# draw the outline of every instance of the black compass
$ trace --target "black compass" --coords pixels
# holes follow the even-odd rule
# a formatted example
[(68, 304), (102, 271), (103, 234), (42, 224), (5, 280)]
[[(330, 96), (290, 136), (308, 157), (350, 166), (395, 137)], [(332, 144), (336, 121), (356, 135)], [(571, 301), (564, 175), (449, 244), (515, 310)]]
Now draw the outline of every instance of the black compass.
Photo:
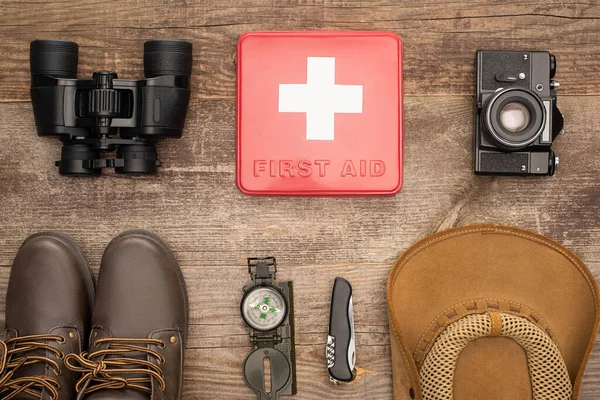
[[(252, 279), (251, 283), (243, 288), (244, 293), (240, 306), (242, 316), (248, 328), (251, 344), (254, 349), (246, 359), (244, 363), (244, 377), (248, 386), (256, 393), (258, 399), (276, 400), (280, 396), (296, 395), (295, 349), (294, 340), (292, 287), (292, 281), (282, 282), (276, 280), (277, 268), (275, 258), (271, 257), (266, 258), (248, 258), (248, 271)], [(266, 361), (270, 364), (270, 388), (265, 387)]]

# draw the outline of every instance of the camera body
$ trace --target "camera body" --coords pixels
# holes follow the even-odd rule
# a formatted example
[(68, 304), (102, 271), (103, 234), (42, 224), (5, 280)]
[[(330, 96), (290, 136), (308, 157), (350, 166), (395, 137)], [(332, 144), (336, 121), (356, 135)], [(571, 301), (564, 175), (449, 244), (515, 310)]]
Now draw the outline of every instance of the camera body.
[(481, 51), (477, 51), (476, 120), (474, 169), (477, 174), (520, 175), (553, 175), (558, 165), (558, 158), (550, 147), (563, 128), (563, 117), (557, 107), (556, 90), (560, 85), (552, 80), (556, 72), (556, 57), (547, 52), (507, 51)]
[[(113, 167), (119, 173), (146, 174), (154, 173), (159, 165), (155, 145), (159, 138), (171, 137), (181, 138), (190, 97), (190, 78), (192, 63), (192, 45), (188, 42), (176, 40), (151, 40), (144, 44), (144, 61), (145, 79), (136, 80), (118, 79), (117, 73), (105, 71), (95, 72), (91, 79), (77, 79), (78, 46), (75, 42), (52, 40), (35, 40), (30, 45), (31, 79), (31, 97), (38, 136), (55, 135), (63, 141), (62, 157), (56, 164), (61, 175), (99, 176), (104, 167)], [(100, 158), (100, 152), (116, 151), (116, 159)]]

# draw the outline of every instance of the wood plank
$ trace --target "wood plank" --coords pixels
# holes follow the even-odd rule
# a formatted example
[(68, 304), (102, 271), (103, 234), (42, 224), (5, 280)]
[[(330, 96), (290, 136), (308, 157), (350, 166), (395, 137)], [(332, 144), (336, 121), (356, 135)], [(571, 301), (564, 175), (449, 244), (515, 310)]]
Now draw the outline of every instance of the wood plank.
[(562, 94), (600, 94), (600, 64), (597, 56), (600, 52), (600, 4), (596, 2), (567, 2), (563, 1), (523, 2), (515, 0), (491, 3), (483, 0), (464, 2), (403, 1), (401, 7), (394, 1), (376, 1), (344, 2), (295, 0), (282, 7), (279, 1), (170, 1), (167, 6), (160, 0), (137, 2), (105, 1), (100, 12), (96, 0), (86, 0), (74, 2), (14, 1), (2, 0), (0, 10), (0, 33), (2, 37), (3, 71), (0, 83), (0, 101), (27, 101), (29, 97), (29, 41), (38, 38), (56, 38), (74, 40), (81, 44), (79, 75), (88, 76), (96, 69), (114, 69), (122, 77), (140, 77), (142, 73), (142, 46), (144, 41), (151, 38), (174, 37), (191, 40), (195, 44), (193, 89), (196, 96), (202, 98), (233, 98), (235, 94), (235, 47), (238, 37), (246, 31), (319, 29), (334, 30), (388, 30), (398, 33), (404, 41), (405, 92), (409, 94), (446, 95), (456, 94), (469, 95), (474, 94), (474, 58), (476, 49), (547, 49), (558, 56), (558, 80), (562, 83)]
[[(385, 286), (391, 266), (387, 264), (377, 265), (306, 265), (290, 267), (281, 266), (279, 277), (284, 280), (291, 279), (294, 283), (296, 326), (298, 381), (299, 392), (297, 399), (366, 399), (392, 399), (391, 360), (385, 298)], [(239, 313), (241, 289), (248, 280), (245, 266), (236, 265), (227, 267), (183, 266), (189, 296), (191, 324), (186, 356), (184, 399), (211, 399), (252, 398), (251, 392), (244, 384), (241, 373), (244, 359), (251, 350), (248, 344), (248, 338)], [(353, 291), (356, 329), (358, 377), (350, 386), (335, 386), (329, 383), (325, 366), (324, 348), (327, 334), (329, 298), (332, 283), (335, 276), (344, 276), (353, 283)], [(600, 357), (597, 345), (586, 372), (581, 400), (594, 399), (600, 384)], [(0, 287), (6, 287), (9, 267), (0, 267)], [(0, 296), (0, 324), (3, 324), (4, 297)], [(206, 307), (215, 304), (215, 298), (219, 306)]]
[(562, 159), (560, 171), (553, 178), (483, 177), (473, 175), (471, 166), (473, 109), (471, 97), (409, 97), (406, 101), (405, 185), (400, 194), (393, 197), (361, 198), (289, 198), (249, 197), (241, 194), (235, 185), (235, 142), (233, 100), (203, 100), (192, 105), (184, 139), (162, 142), (158, 149), (165, 166), (157, 177), (126, 177), (110, 173), (99, 179), (67, 179), (59, 176), (53, 165), (59, 154), (60, 142), (55, 138), (35, 136), (32, 116), (29, 104), (0, 104), (0, 142), (15, 144), (0, 147), (0, 203), (7, 212), (0, 230), (0, 264), (8, 265), (22, 240), (31, 233), (43, 230), (63, 230), (80, 242), (93, 264), (98, 265), (104, 247), (117, 232), (132, 228), (145, 228), (164, 236), (171, 244), (182, 263), (189, 265), (240, 265), (248, 255), (276, 253), (283, 265), (363, 263), (391, 263), (401, 251), (420, 238), (440, 228), (476, 222), (498, 222), (533, 230), (565, 243), (589, 262), (599, 263), (600, 159), (595, 155), (600, 144), (600, 119), (595, 111), (600, 108), (600, 97), (564, 97), (560, 104), (566, 118), (566, 134), (557, 140), (555, 149)]
[[(241, 364), (250, 350), (239, 312), (240, 289), (246, 282), (245, 257), (275, 254), (281, 267), (280, 278), (294, 280), (298, 353), (299, 399), (392, 399), (389, 339), (384, 287), (393, 261), (413, 242), (440, 229), (477, 222), (491, 222), (517, 226), (549, 236), (574, 250), (600, 279), (600, 158), (596, 155), (600, 144), (600, 3), (591, 0), (507, 1), (362, 0), (358, 1), (308, 0), (236, 0), (104, 1), (100, 9), (97, 1), (0, 0), (0, 163), (0, 325), (3, 321), (9, 267), (21, 242), (34, 231), (59, 230), (76, 238), (96, 271), (105, 246), (118, 232), (133, 228), (149, 229), (164, 237), (182, 264), (190, 295), (191, 323), (186, 364), (184, 399), (253, 398), (241, 379)], [(238, 37), (247, 30), (392, 30), (404, 41), (406, 110), (405, 185), (399, 196), (381, 198), (272, 198), (243, 196), (235, 186), (235, 47)], [(184, 139), (163, 141), (158, 148), (164, 165), (157, 177), (125, 177), (110, 173), (99, 179), (70, 179), (59, 177), (52, 164), (61, 150), (58, 139), (36, 137), (29, 97), (28, 43), (35, 38), (75, 39), (81, 46), (79, 72), (82, 77), (97, 69), (115, 69), (121, 77), (141, 77), (143, 41), (163, 37), (188, 39), (194, 43), (193, 94)], [(474, 51), (479, 48), (550, 50), (558, 56), (559, 106), (565, 115), (566, 133), (553, 147), (561, 157), (561, 170), (552, 178), (475, 177), (471, 167), (473, 123)], [(333, 387), (327, 380), (324, 357), (330, 291), (334, 276), (346, 276), (354, 285), (359, 377), (351, 386)], [(600, 398), (600, 352), (597, 341), (583, 383), (581, 400)], [(219, 295), (220, 307), (207, 307)]]
[[(26, 104), (0, 104), (0, 142), (20, 141), (18, 146), (0, 148), (0, 203), (5, 217), (0, 229), (0, 265), (9, 265), (21, 241), (32, 232), (51, 229), (64, 231), (78, 240), (93, 265), (98, 266), (103, 248), (117, 232), (131, 228), (146, 228), (164, 236), (182, 263), (190, 291), (192, 324), (186, 372), (185, 399), (251, 397), (240, 376), (240, 366), (248, 351), (246, 335), (238, 314), (239, 290), (247, 280), (243, 260), (250, 255), (274, 254), (279, 258), (282, 279), (294, 279), (296, 290), (300, 399), (337, 398), (342, 394), (349, 399), (390, 399), (391, 379), (384, 283), (394, 258), (414, 241), (438, 229), (482, 221), (510, 224), (543, 233), (566, 244), (585, 260), (596, 275), (600, 277), (599, 182), (597, 178), (600, 162), (594, 155), (599, 144), (600, 121), (594, 110), (600, 105), (600, 97), (566, 97), (560, 102), (567, 119), (567, 132), (555, 145), (564, 162), (556, 177), (544, 179), (477, 177), (471, 173), (472, 98), (471, 97), (408, 97), (406, 156), (406, 185), (398, 196), (386, 198), (330, 199), (259, 198), (242, 196), (234, 186), (234, 107), (232, 100), (203, 100), (194, 104), (184, 139), (165, 142), (160, 147), (166, 167), (155, 178), (129, 178), (110, 174), (100, 179), (68, 179), (59, 177), (51, 165), (61, 148), (57, 139), (36, 137), (30, 107)], [(330, 285), (335, 275), (346, 275), (355, 286), (359, 365), (366, 372), (351, 388), (334, 388), (327, 383), (322, 350), (325, 339)], [(600, 355), (595, 351), (586, 374), (583, 399), (594, 399), (600, 385)], [(0, 268), (0, 288), (5, 288), (9, 268)], [(208, 307), (217, 292), (223, 305), (216, 309)]]

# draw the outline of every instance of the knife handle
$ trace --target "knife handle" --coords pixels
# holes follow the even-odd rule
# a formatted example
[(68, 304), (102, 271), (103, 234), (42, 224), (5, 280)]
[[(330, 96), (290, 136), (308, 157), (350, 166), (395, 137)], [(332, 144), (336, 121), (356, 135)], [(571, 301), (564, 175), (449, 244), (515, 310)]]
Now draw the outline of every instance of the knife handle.
[(353, 380), (355, 376), (354, 370), (355, 358), (354, 323), (352, 303), (352, 288), (349, 282), (343, 278), (337, 277), (335, 281), (332, 293), (331, 302), (329, 333), (326, 352), (329, 374), (331, 379), (336, 382), (349, 382)]

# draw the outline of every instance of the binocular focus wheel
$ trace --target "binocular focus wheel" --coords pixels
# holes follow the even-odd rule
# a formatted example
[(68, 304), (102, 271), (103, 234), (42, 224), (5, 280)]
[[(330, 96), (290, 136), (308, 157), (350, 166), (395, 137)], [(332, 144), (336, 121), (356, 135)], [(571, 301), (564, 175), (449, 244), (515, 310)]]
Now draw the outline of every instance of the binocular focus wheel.
[(192, 43), (182, 40), (151, 40), (144, 43), (144, 70), (146, 78), (151, 78), (163, 75), (181, 75), (190, 76), (192, 67)]
[(76, 78), (78, 63), (78, 45), (72, 41), (54, 40), (36, 40), (31, 42), (30, 47), (30, 66), (32, 75), (49, 75), (60, 78), (67, 78), (72, 79)]

